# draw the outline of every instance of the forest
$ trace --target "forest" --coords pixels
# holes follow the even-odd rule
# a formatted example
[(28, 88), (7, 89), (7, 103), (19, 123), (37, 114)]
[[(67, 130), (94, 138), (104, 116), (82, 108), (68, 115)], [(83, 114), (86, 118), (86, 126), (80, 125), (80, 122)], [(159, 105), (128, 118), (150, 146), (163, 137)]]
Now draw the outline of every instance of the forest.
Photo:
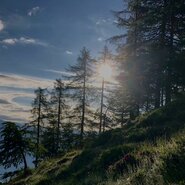
[[(185, 175), (181, 165), (185, 164), (184, 148), (185, 144), (184, 132), (185, 108), (185, 0), (129, 0), (123, 2), (123, 8), (119, 11), (112, 11), (115, 20), (115, 26), (122, 30), (122, 34), (107, 38), (107, 43), (98, 56), (91, 56), (91, 51), (84, 46), (81, 50), (75, 64), (67, 67), (65, 73), (53, 82), (53, 88), (44, 88), (38, 87), (35, 91), (35, 97), (32, 103), (31, 119), (29, 123), (21, 124), (7, 121), (3, 123), (0, 132), (0, 165), (6, 168), (14, 166), (17, 170), (3, 174), (1, 178), (9, 184), (44, 184), (87, 185), (100, 184), (104, 185), (131, 184), (181, 184), (185, 184)], [(40, 181), (29, 181), (30, 176), (36, 176), (43, 169), (49, 168), (56, 163), (48, 174), (55, 173), (56, 178), (49, 177)], [(28, 155), (33, 159), (34, 169), (30, 169), (27, 161)], [(116, 52), (109, 49), (108, 43), (116, 48)], [(57, 165), (61, 165), (62, 171), (56, 173)], [(159, 170), (155, 169), (162, 169), (162, 175), (157, 174)], [(143, 175), (150, 171), (147, 177)], [(28, 178), (23, 182), (18, 180)], [(162, 164), (166, 164), (165, 168), (161, 167)], [(99, 171), (97, 177), (95, 171)], [(141, 162), (143, 158), (145, 163)], [(75, 170), (79, 172), (75, 174)], [(163, 159), (163, 162), (158, 162)]]

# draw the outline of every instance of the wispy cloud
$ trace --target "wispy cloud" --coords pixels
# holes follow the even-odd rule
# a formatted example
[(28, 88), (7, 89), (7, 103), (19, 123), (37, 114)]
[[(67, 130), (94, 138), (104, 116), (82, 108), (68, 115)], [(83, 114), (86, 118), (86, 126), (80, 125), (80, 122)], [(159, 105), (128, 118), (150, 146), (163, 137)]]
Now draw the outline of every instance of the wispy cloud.
[(97, 17), (91, 17), (93, 16), (89, 17), (89, 20), (94, 24), (97, 26), (101, 26), (110, 25), (112, 24), (114, 20), (111, 18), (105, 18), (101, 17), (103, 18), (99, 17), (95, 16)]
[(34, 7), (30, 10), (28, 12), (28, 16), (34, 16), (40, 11), (40, 7), (39, 6), (35, 6), (37, 7)]
[(106, 19), (98, 19), (100, 20), (96, 21), (96, 25), (100, 25), (108, 22), (107, 21)]
[(24, 100), (32, 100), (34, 97), (34, 90), (38, 87), (45, 88), (49, 87), (49, 88), (53, 86), (53, 81), (51, 80), (33, 77), (31, 76), (18, 75), (14, 74), (0, 73), (0, 82), (1, 80), (0, 89), (1, 89), (0, 94), (0, 105), (1, 103), (0, 110), (0, 119), (9, 120), (13, 120), (18, 122), (22, 122), (29, 121), (30, 119), (31, 113), (30, 115), (31, 106)]
[(4, 39), (1, 41), (0, 42), (1, 43), (5, 45), (14, 45), (18, 44), (33, 45), (38, 45), (46, 47), (50, 45), (49, 44), (41, 41), (37, 39), (31, 38), (21, 37), (19, 38), (10, 38)]
[(110, 38), (114, 33), (115, 35), (117, 31), (116, 29), (118, 28), (114, 27), (113, 28), (114, 20), (115, 19), (107, 17), (103, 18), (103, 17), (92, 16), (90, 17), (89, 18), (89, 19), (91, 23), (91, 24), (88, 25), (88, 29), (89, 29), (94, 32), (94, 35), (96, 35), (96, 38), (93, 38), (97, 40), (95, 41), (102, 42), (106, 41), (106, 39)]
[(0, 110), (0, 119), (2, 119), (6, 121), (24, 122), (25, 122), (29, 121), (31, 116), (30, 112), (31, 108), (31, 105), (29, 106), (21, 104), (20, 103), (15, 101), (14, 99), (17, 98), (27, 97), (32, 99), (34, 98), (33, 94), (20, 93), (16, 92), (6, 92), (2, 93), (1, 91), (0, 95), (3, 101), (8, 103), (1, 103)]
[(73, 52), (68, 50), (66, 50), (65, 53), (69, 55), (73, 55)]
[(34, 77), (32, 76), (20, 75), (5, 73), (0, 73), (0, 79), (1, 83), (0, 86), (7, 87), (25, 88), (29, 88), (28, 89), (32, 88), (34, 89), (38, 87), (46, 88), (46, 87), (51, 85), (53, 81), (48, 79)]
[(2, 31), (3, 30), (5, 26), (2, 20), (0, 20), (0, 31)]
[(63, 75), (68, 76), (72, 75), (74, 74), (69, 72), (63, 71), (61, 71), (49, 69), (45, 69), (44, 71), (54, 73)]

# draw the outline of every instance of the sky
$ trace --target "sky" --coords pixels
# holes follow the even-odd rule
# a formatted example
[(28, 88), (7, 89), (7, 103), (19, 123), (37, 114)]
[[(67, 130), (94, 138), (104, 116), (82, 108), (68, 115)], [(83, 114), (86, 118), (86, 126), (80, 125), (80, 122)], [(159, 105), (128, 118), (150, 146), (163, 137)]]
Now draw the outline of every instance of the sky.
[(78, 56), (81, 49), (85, 46), (90, 50), (92, 57), (96, 57), (106, 43), (105, 41), (112, 36), (119, 34), (120, 30), (115, 25), (115, 19), (112, 13), (113, 10), (121, 10), (122, 6), (122, 0), (0, 0), (0, 120), (7, 120), (19, 122), (26, 122), (30, 120), (30, 104), (34, 97), (34, 90), (38, 87), (51, 87), (54, 79), (59, 78), (68, 66), (73, 64)]

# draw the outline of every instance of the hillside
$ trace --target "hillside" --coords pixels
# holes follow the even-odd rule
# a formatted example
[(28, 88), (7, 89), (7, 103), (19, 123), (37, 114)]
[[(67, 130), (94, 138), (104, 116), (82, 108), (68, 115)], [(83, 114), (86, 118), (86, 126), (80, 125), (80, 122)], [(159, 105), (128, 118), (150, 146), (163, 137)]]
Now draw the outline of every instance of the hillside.
[(69, 152), (69, 153), (56, 159), (52, 159), (42, 162), (38, 168), (38, 169), (32, 171), (32, 174), (26, 178), (21, 178), (21, 175), (17, 178), (13, 180), (8, 184), (25, 185), (94, 185), (132, 185), (141, 184), (145, 185), (168, 184), (185, 184), (185, 173), (184, 169), (185, 163), (185, 130), (184, 126), (185, 120), (185, 99), (180, 99), (173, 102), (167, 106), (154, 111), (148, 114), (140, 116), (138, 119), (128, 125), (126, 125), (121, 129), (117, 129), (105, 132), (95, 139), (86, 141), (86, 144), (83, 150)]

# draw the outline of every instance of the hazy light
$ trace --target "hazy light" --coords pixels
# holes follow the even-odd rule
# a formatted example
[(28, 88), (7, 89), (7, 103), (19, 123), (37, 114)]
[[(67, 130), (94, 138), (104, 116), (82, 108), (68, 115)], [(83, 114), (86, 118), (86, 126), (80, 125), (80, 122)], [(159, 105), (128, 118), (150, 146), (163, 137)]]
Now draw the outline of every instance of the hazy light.
[(99, 68), (99, 72), (100, 76), (104, 78), (106, 80), (110, 80), (112, 76), (112, 69), (110, 65), (106, 64), (102, 64)]

